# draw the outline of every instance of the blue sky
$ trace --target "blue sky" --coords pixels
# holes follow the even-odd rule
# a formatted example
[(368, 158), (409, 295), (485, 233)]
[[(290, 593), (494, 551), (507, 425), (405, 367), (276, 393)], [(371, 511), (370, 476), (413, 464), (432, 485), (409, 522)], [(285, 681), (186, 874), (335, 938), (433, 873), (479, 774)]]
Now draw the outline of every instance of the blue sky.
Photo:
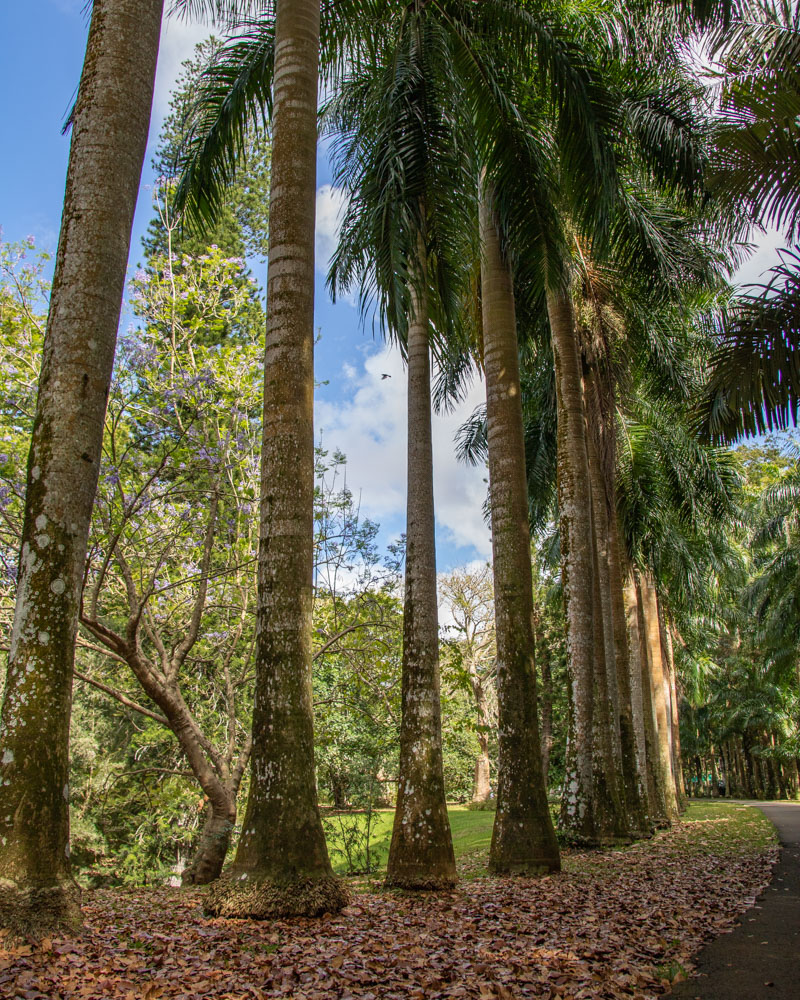
[[(0, 5), (0, 94), (0, 127), (4, 148), (0, 163), (0, 225), (5, 240), (16, 241), (33, 234), (38, 245), (55, 252), (57, 242), (70, 141), (60, 133), (79, 80), (88, 29), (83, 0), (28, 0), (22, 3), (5, 2)], [(316, 429), (325, 446), (348, 454), (348, 483), (361, 500), (361, 511), (381, 523), (383, 543), (404, 531), (405, 473), (405, 379), (400, 358), (360, 325), (357, 311), (347, 301), (332, 305), (325, 290), (323, 275), (335, 238), (339, 193), (331, 187), (330, 170), (323, 150), (319, 158), (316, 321), (322, 336), (317, 348), (317, 379), (326, 382), (317, 392)], [(459, 413), (435, 421), (434, 434), (438, 564), (443, 571), (490, 555), (489, 534), (480, 514), (485, 492), (485, 470), (461, 468), (454, 459), (452, 437), (460, 422), (482, 399), (481, 385), (476, 385)], [(149, 146), (133, 231), (131, 265), (141, 258), (140, 241), (151, 214), (149, 186), (153, 180), (149, 164), (180, 62), (191, 55), (194, 44), (209, 31), (203, 26), (173, 20), (167, 23), (162, 35)], [(132, 319), (123, 313), (123, 327)]]

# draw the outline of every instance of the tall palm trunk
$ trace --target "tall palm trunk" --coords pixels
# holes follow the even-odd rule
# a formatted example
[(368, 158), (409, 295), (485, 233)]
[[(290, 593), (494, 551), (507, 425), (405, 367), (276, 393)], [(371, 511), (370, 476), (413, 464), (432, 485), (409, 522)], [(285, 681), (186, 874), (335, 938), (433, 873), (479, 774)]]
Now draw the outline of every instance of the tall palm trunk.
[(317, 802), (314, 763), (311, 652), (314, 462), (313, 417), (313, 370), (314, 244), (319, 34), (319, 0), (278, 0), (276, 17), (273, 134), (261, 476), (256, 665), (250, 792), (235, 860), (229, 871), (212, 886), (205, 907), (214, 915), (262, 918), (318, 914), (339, 909), (347, 900), (346, 890), (332, 874)]
[(625, 611), (628, 636), (629, 662), (629, 673), (633, 722), (639, 768), (642, 776), (647, 813), (652, 824), (656, 800), (655, 778), (651, 762), (652, 748), (646, 729), (645, 704), (650, 713), (650, 699), (645, 697), (643, 678), (646, 668), (642, 664), (642, 656), (643, 644), (640, 633), (637, 589), (633, 571), (629, 568), (624, 589)]
[(555, 364), (558, 420), (557, 449), (559, 514), (562, 558), (562, 573), (567, 629), (567, 662), (569, 678), (569, 711), (566, 770), (559, 825), (575, 840), (591, 845), (612, 842), (619, 838), (618, 810), (613, 795), (613, 776), (606, 773), (602, 741), (598, 737), (595, 690), (605, 658), (605, 645), (601, 622), (595, 622), (596, 615), (602, 619), (599, 590), (596, 586), (595, 530), (582, 371), (570, 292), (547, 290), (547, 303)]
[(638, 573), (632, 573), (629, 585), (638, 623), (639, 645), (639, 664), (641, 671), (641, 687), (646, 748), (646, 776), (648, 796), (648, 804), (651, 821), (656, 827), (668, 826), (671, 821), (667, 809), (666, 790), (663, 772), (661, 765), (652, 675), (648, 646), (647, 631), (641, 577)]
[(132, 222), (148, 133), (163, 0), (95, 0), (82, 75), (75, 107), (65, 199), (28, 466), (26, 501), (16, 603), (0, 729), (0, 925), (28, 933), (80, 924), (79, 895), (69, 867), (68, 750), (74, 649), (87, 540), (99, 469), (106, 402), (111, 376)]
[(682, 772), (682, 760), (680, 736), (680, 716), (677, 692), (677, 682), (672, 635), (672, 627), (665, 614), (661, 614), (660, 623), (662, 634), (662, 646), (664, 653), (664, 660), (667, 671), (668, 684), (670, 696), (671, 728), (672, 739), (671, 746), (671, 755), (677, 802), (680, 812), (684, 812), (688, 808), (681, 778)]
[(601, 389), (601, 373), (593, 366), (587, 366), (588, 450), (593, 493), (594, 515), (598, 539), (597, 554), (605, 600), (602, 607), (604, 617), (606, 661), (615, 695), (611, 700), (615, 715), (612, 729), (618, 761), (620, 788), (627, 828), (634, 837), (650, 836), (650, 830), (643, 780), (634, 730), (630, 672), (630, 657), (623, 591), (621, 555), (616, 505), (615, 428), (612, 391)]
[(499, 235), (486, 192), (480, 206), (481, 266), (484, 361), (487, 396), (487, 413), (497, 657), (499, 760), (497, 806), (490, 851), (489, 868), (495, 872), (530, 873), (560, 869), (560, 857), (543, 781), (536, 701), (535, 642), (533, 631), (533, 596), (517, 333), (511, 271), (501, 252)]
[(651, 680), (651, 688), (656, 725), (656, 734), (659, 773), (663, 786), (664, 802), (667, 821), (674, 822), (678, 817), (677, 789), (674, 776), (670, 735), (671, 720), (669, 708), (667, 679), (662, 654), (658, 600), (655, 585), (648, 573), (640, 575), (640, 584), (645, 627), (645, 637), (647, 648), (647, 659)]
[(591, 581), (593, 577), (593, 547), (591, 517), (591, 493), (585, 435), (585, 420), (578, 348), (575, 336), (572, 305), (568, 292), (547, 292), (547, 304), (556, 373), (558, 499), (561, 545), (562, 582), (564, 594), (569, 685), (566, 769), (561, 808), (560, 826), (586, 842), (594, 840), (594, 818), (592, 812), (593, 687), (594, 635), (594, 611)]
[(412, 288), (412, 310), (408, 331), (408, 435), (406, 560), (402, 668), (402, 707), (398, 791), (385, 885), (410, 889), (442, 889), (456, 884), (456, 870), (445, 795), (441, 735), (438, 615), (434, 512), (429, 329), (424, 237), (419, 236), (419, 284)]

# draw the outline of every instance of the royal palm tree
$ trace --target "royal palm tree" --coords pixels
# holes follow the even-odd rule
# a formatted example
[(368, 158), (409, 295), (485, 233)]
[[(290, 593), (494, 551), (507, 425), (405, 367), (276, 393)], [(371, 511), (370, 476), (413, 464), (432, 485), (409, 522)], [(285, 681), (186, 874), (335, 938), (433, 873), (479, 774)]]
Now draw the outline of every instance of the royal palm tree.
[(456, 336), (458, 291), (470, 255), (452, 222), (451, 206), (459, 199), (469, 212), (469, 195), (460, 182), (469, 175), (463, 124), (452, 114), (454, 77), (450, 47), (434, 6), (413, 5), (400, 11), (373, 33), (370, 57), (354, 68), (327, 109), (328, 124), (336, 138), (336, 179), (350, 198), (328, 281), (334, 293), (359, 283), (365, 309), (374, 297), (387, 334), (402, 344), (408, 365), (408, 479), (402, 674), (402, 707), (397, 801), (385, 884), (410, 889), (449, 888), (456, 880), (455, 863), (445, 797), (441, 734), (438, 621), (431, 429), (431, 357)]
[[(250, 791), (235, 859), (227, 873), (213, 885), (206, 902), (207, 912), (226, 916), (262, 918), (335, 912), (345, 904), (348, 894), (331, 869), (317, 801), (314, 764), (311, 652), (314, 469), (313, 392), (314, 241), (320, 29), (320, 0), (282, 1), (255, 26), (265, 27), (263, 47), (250, 79), (258, 94), (258, 114), (271, 107), (273, 136), (262, 437), (255, 695)], [(198, 120), (190, 144), (188, 169), (176, 197), (178, 205), (188, 204), (196, 218), (211, 214), (220, 204), (224, 183), (218, 179), (216, 154), (228, 148), (226, 167), (233, 170), (237, 140), (242, 142), (248, 118), (234, 113), (209, 133)], [(201, 96), (207, 115), (226, 72), (241, 75), (241, 40), (234, 39), (231, 47), (223, 47)]]
[(79, 892), (69, 870), (68, 753), (74, 649), (89, 527), (98, 476), (103, 430), (133, 219), (149, 125), (163, 0), (95, 0), (80, 85), (70, 120), (72, 136), (63, 213), (29, 460), (17, 597), (0, 726), (0, 924), (22, 934), (75, 927), (80, 923)]

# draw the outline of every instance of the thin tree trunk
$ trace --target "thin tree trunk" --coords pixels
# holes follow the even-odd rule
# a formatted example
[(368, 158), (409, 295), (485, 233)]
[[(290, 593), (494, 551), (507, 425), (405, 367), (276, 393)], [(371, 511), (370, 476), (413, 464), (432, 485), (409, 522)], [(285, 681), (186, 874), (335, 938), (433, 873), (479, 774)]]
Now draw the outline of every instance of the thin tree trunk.
[(671, 721), (668, 711), (667, 694), (668, 690), (662, 653), (658, 600), (655, 586), (646, 573), (640, 577), (644, 616), (648, 663), (651, 677), (651, 687), (655, 712), (658, 764), (664, 791), (664, 796), (667, 819), (673, 823), (678, 817), (678, 807), (670, 741), (670, 727)]
[(491, 783), (491, 769), (489, 751), (489, 728), (491, 723), (487, 697), (483, 683), (475, 671), (471, 678), (472, 687), (475, 700), (478, 726), (479, 753), (475, 762), (473, 785), (471, 801), (475, 803), (483, 803), (488, 801), (492, 798)]
[(75, 928), (80, 923), (79, 894), (69, 866), (68, 751), (74, 648), (88, 534), (99, 469), (104, 421), (135, 206), (148, 133), (163, 0), (95, 0), (81, 81), (75, 108), (64, 207), (28, 467), (26, 501), (15, 613), (0, 726), (0, 924), (22, 934)]
[(553, 742), (553, 682), (549, 648), (543, 641), (539, 646), (538, 660), (540, 667), (542, 681), (541, 712), (542, 768), (544, 785), (548, 788), (549, 765)]
[(332, 874), (319, 812), (315, 785), (311, 669), (314, 464), (313, 412), (314, 252), (319, 34), (319, 0), (279, 0), (276, 13), (273, 133), (260, 506), (256, 670), (250, 792), (235, 860), (228, 873), (213, 885), (206, 902), (207, 912), (220, 916), (265, 918), (334, 912), (347, 903), (347, 890)]
[(710, 751), (711, 766), (712, 780), (712, 785), (711, 792), (712, 798), (719, 798), (719, 777), (717, 767), (717, 755), (712, 744)]
[(662, 642), (663, 658), (666, 669), (667, 688), (669, 693), (671, 748), (671, 756), (678, 808), (681, 813), (686, 810), (687, 804), (681, 782), (682, 764), (680, 734), (680, 717), (677, 690), (677, 679), (672, 638), (672, 625), (667, 619), (667, 614), (662, 609), (659, 620)]
[(488, 864), (493, 872), (529, 874), (560, 869), (560, 857), (543, 781), (537, 714), (532, 579), (523, 429), (515, 310), (511, 269), (504, 259), (488, 192), (484, 192), (480, 212), (484, 366), (486, 382), (489, 466), (497, 656), (499, 766), (497, 804)]
[(441, 734), (438, 616), (434, 511), (429, 332), (425, 238), (420, 234), (418, 244), (419, 286), (411, 288), (412, 306), (408, 332), (408, 436), (406, 560), (402, 667), (402, 709), (397, 800), (385, 886), (412, 889), (445, 889), (456, 883), (455, 861), (445, 796)]
[(228, 808), (221, 809), (213, 803), (209, 803), (209, 814), (204, 825), (192, 860), (183, 872), (181, 877), (182, 885), (205, 885), (220, 877), (228, 851), (236, 817), (235, 800), (231, 797)]
[(651, 801), (654, 797), (654, 790), (649, 787), (642, 683), (641, 646), (636, 586), (632, 571), (629, 570), (624, 589), (625, 614), (627, 629), (629, 656), (629, 681), (631, 694), (632, 722), (635, 735), (635, 743), (638, 765), (642, 779), (644, 798), (649, 816), (652, 807)]
[(640, 578), (637, 573), (633, 579), (635, 590), (636, 610), (640, 643), (639, 650), (639, 663), (641, 670), (641, 683), (646, 749), (646, 773), (650, 818), (654, 825), (658, 827), (669, 825), (670, 821), (667, 810), (664, 781), (661, 766), (651, 669), (650, 670), (647, 636), (647, 629)]

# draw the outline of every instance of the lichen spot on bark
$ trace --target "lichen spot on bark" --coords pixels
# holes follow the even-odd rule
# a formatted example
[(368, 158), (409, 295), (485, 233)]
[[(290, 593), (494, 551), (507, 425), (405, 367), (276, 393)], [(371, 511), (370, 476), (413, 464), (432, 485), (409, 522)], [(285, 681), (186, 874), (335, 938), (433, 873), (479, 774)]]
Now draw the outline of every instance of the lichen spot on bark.
[(12, 750), (6, 749), (3, 754), (2, 759), (2, 764), (6, 765), (10, 764), (14, 762), (14, 754)]

